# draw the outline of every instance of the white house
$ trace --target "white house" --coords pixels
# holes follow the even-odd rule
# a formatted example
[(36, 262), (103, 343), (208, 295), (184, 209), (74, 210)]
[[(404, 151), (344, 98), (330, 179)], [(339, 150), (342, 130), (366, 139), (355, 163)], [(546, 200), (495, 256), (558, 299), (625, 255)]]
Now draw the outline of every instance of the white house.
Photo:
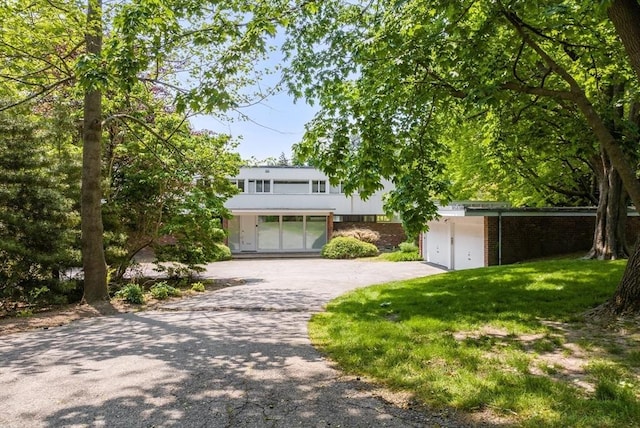
[(384, 182), (384, 188), (366, 200), (361, 199), (358, 195), (346, 196), (339, 185), (335, 186), (330, 185), (328, 177), (319, 170), (309, 167), (291, 167), (266, 166), (262, 167), (242, 167), (238, 175), (230, 180), (239, 187), (241, 192), (228, 200), (225, 205), (234, 216), (227, 222), (228, 244), (233, 253), (251, 252), (264, 253), (291, 252), (319, 252), (334, 230), (350, 226), (366, 227), (377, 230), (384, 229), (393, 229), (396, 235), (400, 225), (397, 219), (389, 219), (383, 212), (383, 194), (392, 189), (392, 183)]

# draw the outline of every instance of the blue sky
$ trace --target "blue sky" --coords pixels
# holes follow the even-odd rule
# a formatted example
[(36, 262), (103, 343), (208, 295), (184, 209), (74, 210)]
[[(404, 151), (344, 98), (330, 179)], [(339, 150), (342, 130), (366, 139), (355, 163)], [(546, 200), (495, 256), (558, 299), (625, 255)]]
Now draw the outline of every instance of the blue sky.
[(190, 119), (195, 130), (201, 130), (205, 129), (230, 134), (239, 142), (238, 151), (243, 159), (254, 157), (261, 160), (271, 157), (278, 158), (282, 151), (291, 159), (291, 146), (300, 141), (304, 133), (304, 124), (311, 120), (316, 110), (301, 100), (294, 104), (293, 98), (285, 92), (281, 92), (256, 105), (242, 109), (242, 113), (248, 116), (249, 120), (237, 120), (229, 122), (222, 122), (219, 118), (208, 116), (201, 116)]
[[(236, 120), (229, 122), (223, 122), (217, 117), (202, 116), (190, 119), (195, 130), (201, 130), (205, 129), (217, 132), (230, 134), (239, 142), (238, 151), (243, 159), (254, 157), (260, 161), (270, 157), (278, 158), (283, 151), (290, 160), (291, 156), (291, 146), (302, 139), (304, 132), (304, 125), (311, 120), (318, 109), (310, 106), (301, 99), (294, 103), (293, 97), (284, 90), (255, 105), (241, 109), (242, 114), (248, 116), (248, 120)], [(264, 60), (257, 62), (255, 66), (258, 73), (265, 72), (262, 78), (255, 88), (247, 88), (248, 93), (253, 91), (263, 93), (266, 88), (274, 88), (282, 78), (281, 70), (288, 65), (280, 48), (286, 36), (281, 32), (269, 41), (273, 49)]]

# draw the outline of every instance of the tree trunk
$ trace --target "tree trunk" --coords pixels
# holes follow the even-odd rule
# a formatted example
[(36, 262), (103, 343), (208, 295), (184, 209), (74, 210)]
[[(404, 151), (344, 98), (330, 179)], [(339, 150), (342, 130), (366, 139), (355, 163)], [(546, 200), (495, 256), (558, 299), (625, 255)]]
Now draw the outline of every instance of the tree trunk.
[(612, 168), (605, 152), (601, 153), (602, 162), (598, 172), (599, 198), (593, 243), (592, 247), (587, 257), (602, 260), (611, 260), (623, 258), (627, 258), (629, 254), (626, 241), (627, 197), (620, 178), (616, 171)]
[(614, 0), (608, 10), (608, 15), (615, 28), (617, 33), (621, 40), (629, 57), (631, 65), (635, 72), (640, 83), (640, 3), (636, 0)]
[[(630, 63), (637, 76), (638, 82), (640, 82), (640, 24), (640, 3), (636, 0), (614, 0), (608, 10), (608, 15), (616, 30), (629, 57)], [(640, 312), (640, 240), (635, 246), (633, 253), (628, 262), (622, 279), (612, 298), (608, 303), (614, 314), (620, 314), (628, 312)], [(632, 201), (635, 206), (636, 210), (640, 210), (639, 200), (632, 196)], [(626, 182), (625, 187), (629, 190)]]
[[(102, 196), (101, 187), (102, 101), (102, 94), (100, 90), (93, 87), (85, 91), (84, 102), (82, 182), (81, 193), (81, 209), (82, 255), (84, 275), (84, 293), (83, 300), (88, 303), (108, 300), (107, 274), (103, 243), (103, 231), (101, 203)], [(87, 30), (85, 36), (88, 54), (100, 56), (102, 47), (101, 6), (101, 0), (89, 0), (87, 15)]]

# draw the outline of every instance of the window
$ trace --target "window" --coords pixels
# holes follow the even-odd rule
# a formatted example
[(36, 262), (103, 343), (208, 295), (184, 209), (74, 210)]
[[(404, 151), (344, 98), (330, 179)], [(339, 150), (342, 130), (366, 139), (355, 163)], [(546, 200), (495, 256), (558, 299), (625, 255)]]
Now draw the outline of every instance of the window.
[(243, 193), (245, 192), (245, 180), (241, 179), (233, 179), (229, 181), (234, 185)]
[(309, 191), (309, 181), (293, 180), (273, 180), (273, 193), (284, 194), (307, 194)]
[(312, 193), (326, 193), (326, 181), (324, 180), (312, 180)]
[(271, 191), (270, 180), (256, 180), (255, 183), (255, 192), (258, 193), (270, 193)]
[(297, 249), (299, 250), (304, 249), (304, 216), (282, 216), (282, 249), (291, 250)]
[(320, 250), (326, 243), (326, 216), (306, 216), (306, 228), (305, 232), (306, 248), (311, 249)]
[(261, 250), (278, 250), (280, 247), (280, 216), (270, 215), (272, 216), (258, 216), (258, 248)]

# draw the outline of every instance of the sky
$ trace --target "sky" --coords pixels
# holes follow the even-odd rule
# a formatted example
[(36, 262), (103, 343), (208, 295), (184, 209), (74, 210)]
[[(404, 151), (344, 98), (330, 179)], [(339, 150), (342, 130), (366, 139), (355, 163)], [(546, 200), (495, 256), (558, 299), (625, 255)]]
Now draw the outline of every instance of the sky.
[[(291, 146), (303, 138), (305, 124), (311, 120), (318, 108), (310, 106), (303, 100), (298, 100), (295, 104), (292, 96), (284, 90), (255, 105), (241, 109), (242, 114), (248, 116), (248, 120), (237, 120), (230, 122), (221, 122), (219, 118), (208, 116), (198, 116), (190, 120), (194, 130), (209, 130), (221, 133), (231, 134), (239, 144), (237, 149), (243, 159), (254, 157), (258, 160), (263, 160), (270, 157), (278, 158), (283, 151), (287, 158), (291, 159)], [(268, 73), (265, 73), (254, 91), (263, 93), (260, 88), (274, 88), (282, 78), (281, 69), (287, 65), (282, 52), (280, 48), (285, 40), (285, 34), (279, 33), (269, 43), (275, 48), (262, 60), (257, 62), (255, 66), (257, 70), (272, 70)], [(248, 93), (252, 92), (252, 88), (248, 88)]]
[(312, 119), (316, 109), (306, 104), (303, 100), (299, 100), (295, 104), (292, 96), (284, 92), (274, 95), (256, 105), (242, 109), (242, 113), (248, 116), (249, 120), (238, 120), (230, 122), (223, 122), (218, 118), (210, 116), (200, 116), (190, 119), (195, 130), (211, 130), (217, 132), (230, 134), (239, 142), (238, 151), (243, 159), (254, 157), (260, 161), (270, 157), (278, 158), (283, 151), (287, 158), (291, 159), (291, 146), (301, 140), (304, 133), (304, 125)]

